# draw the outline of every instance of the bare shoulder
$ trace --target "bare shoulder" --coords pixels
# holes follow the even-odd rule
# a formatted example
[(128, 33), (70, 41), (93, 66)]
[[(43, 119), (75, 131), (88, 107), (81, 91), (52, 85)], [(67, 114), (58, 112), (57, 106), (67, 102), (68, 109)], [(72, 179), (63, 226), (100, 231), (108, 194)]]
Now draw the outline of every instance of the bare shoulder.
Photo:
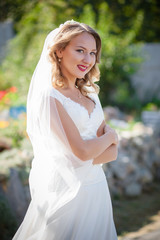
[(59, 92), (66, 97), (70, 97), (70, 91), (66, 88), (65, 88), (54, 86), (53, 88)]

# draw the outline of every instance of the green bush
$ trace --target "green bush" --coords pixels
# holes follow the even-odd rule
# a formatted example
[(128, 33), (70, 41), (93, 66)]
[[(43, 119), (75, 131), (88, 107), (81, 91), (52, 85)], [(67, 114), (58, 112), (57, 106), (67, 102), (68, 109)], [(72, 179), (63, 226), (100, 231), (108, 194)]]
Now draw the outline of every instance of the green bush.
[[(107, 3), (100, 4), (96, 14), (93, 10), (91, 5), (85, 5), (82, 12), (79, 17), (73, 19), (87, 23), (98, 31), (102, 39), (102, 58), (100, 66), (101, 74), (101, 79), (99, 83), (101, 89), (100, 96), (103, 106), (111, 104), (119, 106), (123, 110), (130, 111), (140, 106), (134, 94), (134, 91), (129, 80), (129, 76), (135, 72), (141, 61), (139, 56), (140, 46), (132, 44), (143, 20), (143, 15), (140, 11), (136, 12), (132, 27), (120, 34), (118, 28), (113, 19), (113, 16), (108, 7)], [(39, 58), (45, 38), (48, 32), (56, 27), (60, 22), (64, 22), (68, 18), (72, 19), (74, 15), (73, 11), (71, 9), (67, 9), (65, 18), (58, 8), (48, 3), (48, 2), (39, 2), (34, 5), (33, 9), (24, 15), (21, 20), (16, 26), (18, 32), (15, 38), (11, 42), (9, 48), (9, 53), (2, 65), (0, 72), (0, 88), (4, 89), (13, 85), (18, 88), (20, 95), (20, 101), (24, 103), (26, 101), (27, 93), (31, 77)], [(97, 21), (97, 15), (99, 16)]]
[(11, 142), (12, 146), (12, 147), (19, 148), (21, 145), (21, 141), (25, 138), (27, 137), (26, 128), (26, 120), (25, 113), (23, 114), (21, 114), (21, 118), (19, 119), (10, 119), (8, 122), (8, 126), (4, 128), (1, 129), (1, 134), (0, 136), (3, 136), (8, 138), (12, 140)]
[(26, 100), (26, 97), (30, 81), (34, 70), (40, 56), (40, 52), (41, 52), (45, 37), (49, 31), (55, 28), (55, 23), (54, 25), (55, 19), (55, 9), (51, 8), (48, 4), (42, 3), (38, 3), (30, 12), (25, 14), (21, 20), (17, 25), (17, 30), (18, 32), (14, 39), (11, 40), (8, 49), (8, 54), (1, 67), (0, 74), (0, 89), (4, 89), (8, 88), (13, 85), (18, 88), (19, 91), (22, 98)]
[(82, 14), (79, 19), (80, 22), (84, 22), (90, 25), (97, 30), (100, 35), (102, 39), (102, 54), (100, 68), (101, 74), (101, 78), (99, 84), (101, 89), (100, 96), (103, 106), (110, 104), (118, 106), (123, 110), (128, 111), (135, 109), (140, 106), (138, 100), (137, 100), (132, 86), (129, 77), (137, 70), (139, 65), (142, 61), (140, 54), (141, 44), (132, 44), (141, 26), (143, 19), (143, 14), (140, 12), (136, 12), (134, 21), (132, 24), (132, 28), (123, 32), (124, 33), (119, 34), (118, 27), (113, 20), (113, 16), (108, 7), (107, 3), (102, 3), (99, 8), (98, 14), (99, 16), (97, 24), (96, 21), (95, 16), (90, 5), (86, 5)]

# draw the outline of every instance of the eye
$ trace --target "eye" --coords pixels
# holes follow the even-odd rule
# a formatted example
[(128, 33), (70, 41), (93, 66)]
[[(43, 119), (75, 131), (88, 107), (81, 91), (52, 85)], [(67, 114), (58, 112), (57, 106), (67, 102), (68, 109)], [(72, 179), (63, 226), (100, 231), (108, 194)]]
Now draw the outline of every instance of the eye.
[(84, 50), (82, 49), (77, 49), (76, 51), (80, 53), (84, 53)]
[(92, 52), (89, 54), (94, 55), (96, 56), (96, 52)]

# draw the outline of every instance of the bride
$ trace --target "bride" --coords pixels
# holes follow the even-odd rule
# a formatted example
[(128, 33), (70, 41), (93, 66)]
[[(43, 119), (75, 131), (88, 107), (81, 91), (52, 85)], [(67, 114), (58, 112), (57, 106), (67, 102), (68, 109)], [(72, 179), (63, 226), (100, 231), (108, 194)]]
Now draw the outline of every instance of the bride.
[(29, 136), (33, 147), (34, 157), (29, 177), (29, 181), (31, 196), (31, 202), (24, 219), (12, 240), (116, 240), (117, 236), (114, 224), (110, 196), (106, 179), (102, 168), (102, 164), (117, 159), (117, 148), (118, 140), (116, 132), (105, 124), (103, 112), (98, 96), (98, 87), (94, 82), (99, 80), (99, 72), (97, 64), (100, 59), (101, 40), (98, 34), (92, 28), (85, 24), (76, 22), (72, 20), (66, 22), (56, 29), (49, 33), (45, 41), (41, 56), (32, 78), (30, 85), (27, 102), (27, 132)]

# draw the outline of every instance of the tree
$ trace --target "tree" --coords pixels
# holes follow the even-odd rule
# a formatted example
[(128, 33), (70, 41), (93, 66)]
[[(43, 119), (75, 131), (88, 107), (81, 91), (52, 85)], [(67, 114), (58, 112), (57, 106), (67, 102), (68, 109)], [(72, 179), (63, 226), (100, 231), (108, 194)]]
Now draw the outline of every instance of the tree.
[[(101, 88), (101, 94), (100, 96), (103, 106), (110, 104), (114, 104), (119, 106), (125, 110), (129, 110), (137, 106), (139, 106), (135, 101), (133, 89), (129, 80), (129, 75), (133, 73), (136, 69), (137, 65), (140, 61), (138, 47), (132, 45), (140, 29), (143, 19), (143, 14), (141, 11), (137, 12), (130, 28), (118, 34), (119, 28), (114, 20), (114, 16), (106, 2), (104, 2), (93, 12), (93, 5), (89, 4), (84, 7), (82, 13), (78, 16), (74, 17), (74, 19), (88, 24), (98, 31), (102, 39), (102, 60), (100, 65), (101, 77), (99, 84)], [(73, 8), (67, 8), (64, 18), (62, 9), (67, 6), (68, 2), (65, 4), (63, 0), (58, 3), (54, 1), (54, 5), (48, 1), (41, 1), (34, 5), (34, 7), (22, 17), (20, 21), (16, 24), (17, 34), (11, 43), (9, 53), (2, 65), (0, 76), (1, 88), (9, 87), (14, 84), (18, 88), (20, 89), (21, 97), (26, 99), (29, 83), (35, 67), (38, 61), (46, 35), (51, 30), (61, 23), (68, 19), (72, 19), (74, 15)]]
[(117, 28), (117, 24), (113, 21), (114, 17), (106, 3), (102, 3), (99, 7), (98, 12), (99, 18), (97, 24), (95, 20), (96, 16), (92, 9), (91, 5), (86, 5), (84, 8), (83, 14), (77, 19), (81, 22), (85, 22), (97, 30), (100, 35), (102, 39), (102, 54), (100, 67), (101, 73), (101, 78), (99, 84), (101, 89), (100, 94), (101, 101), (104, 106), (109, 104), (116, 105), (120, 107), (124, 110), (130, 110), (141, 105), (138, 104), (134, 94), (134, 90), (132, 86), (130, 81), (129, 76), (135, 72), (139, 64), (142, 60), (140, 56), (140, 46), (132, 44), (141, 26), (143, 19), (143, 15), (141, 12), (137, 12), (131, 28), (118, 35), (116, 34)]
[(117, 24), (119, 28), (117, 33), (120, 33), (128, 29), (132, 26), (132, 23), (138, 11), (142, 13), (144, 17), (141, 28), (134, 40), (136, 42), (140, 41), (149, 42), (159, 42), (160, 30), (160, 24), (158, 24), (160, 21), (160, 2), (157, 0), (140, 0), (142, 1), (137, 0), (131, 1), (133, 0), (106, 0), (108, 4), (110, 9), (114, 16), (114, 20)]

